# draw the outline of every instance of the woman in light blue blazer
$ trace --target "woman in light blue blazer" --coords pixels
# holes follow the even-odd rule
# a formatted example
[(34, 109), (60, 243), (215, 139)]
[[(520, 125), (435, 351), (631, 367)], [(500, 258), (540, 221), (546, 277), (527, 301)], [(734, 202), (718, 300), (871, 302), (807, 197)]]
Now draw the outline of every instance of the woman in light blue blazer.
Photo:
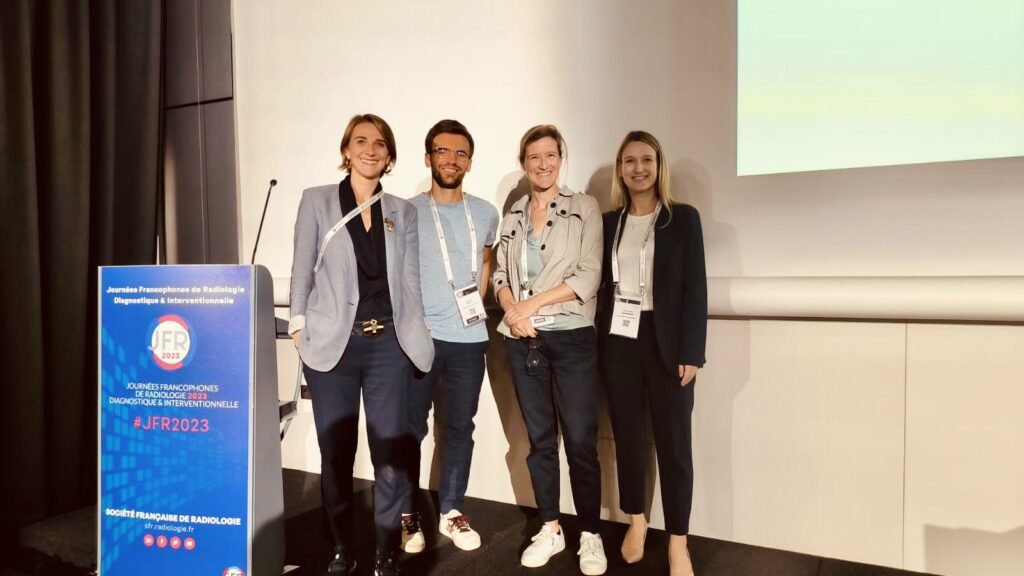
[(413, 367), (429, 372), (434, 353), (424, 316), (421, 297), (416, 209), (406, 201), (384, 193), (379, 178), (390, 171), (397, 157), (394, 135), (386, 122), (376, 115), (365, 114), (351, 118), (340, 144), (343, 170), (349, 174), (339, 183), (304, 190), (296, 220), (290, 300), (290, 332), (299, 351), (310, 392), (322, 462), (322, 487), (324, 503), (334, 539), (335, 554), (328, 567), (327, 574), (348, 574), (356, 566), (351, 551), (353, 523), (352, 474), (357, 444), (360, 394), (363, 399), (367, 433), (375, 477), (376, 572), (380, 574), (396, 574), (399, 539), (404, 467), (403, 454), (408, 388)]

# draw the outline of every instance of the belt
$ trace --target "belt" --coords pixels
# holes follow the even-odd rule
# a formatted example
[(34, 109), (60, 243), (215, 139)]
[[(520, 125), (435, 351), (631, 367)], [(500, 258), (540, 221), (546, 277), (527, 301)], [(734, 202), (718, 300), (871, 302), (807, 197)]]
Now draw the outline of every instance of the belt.
[(386, 327), (393, 324), (393, 317), (385, 317), (378, 319), (370, 319), (363, 321), (356, 321), (353, 326), (352, 335), (374, 338), (384, 334)]

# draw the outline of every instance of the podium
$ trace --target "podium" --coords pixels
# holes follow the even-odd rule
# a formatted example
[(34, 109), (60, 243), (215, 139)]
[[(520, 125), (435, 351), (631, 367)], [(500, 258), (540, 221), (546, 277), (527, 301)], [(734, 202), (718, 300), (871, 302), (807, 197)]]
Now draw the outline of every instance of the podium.
[(283, 510), (272, 276), (263, 266), (102, 266), (99, 271), (99, 392), (98, 397), (99, 447), (98, 572), (101, 576), (155, 575), (276, 576), (282, 573), (284, 551)]

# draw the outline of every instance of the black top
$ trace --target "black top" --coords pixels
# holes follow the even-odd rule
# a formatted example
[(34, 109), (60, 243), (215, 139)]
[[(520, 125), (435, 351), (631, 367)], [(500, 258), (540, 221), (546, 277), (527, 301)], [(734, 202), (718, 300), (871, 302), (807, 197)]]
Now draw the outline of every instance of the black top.
[[(389, 293), (384, 225), (381, 202), (377, 201), (371, 208), (371, 229), (366, 231), (361, 217), (355, 217), (345, 225), (352, 241), (357, 262), (359, 297), (356, 315), (356, 322), (391, 317), (393, 312)], [(358, 206), (350, 181), (350, 177), (346, 177), (339, 185), (339, 198), (343, 214), (347, 214)], [(378, 183), (375, 193), (381, 190), (382, 186)]]
[[(655, 246), (652, 290), (655, 331), (659, 353), (666, 368), (672, 374), (678, 374), (678, 365), (693, 365), (699, 367), (704, 366), (707, 328), (707, 291), (703, 239), (699, 213), (693, 206), (673, 203), (671, 221), (667, 210), (662, 210), (655, 225)], [(610, 325), (613, 291), (611, 268), (611, 249), (622, 209), (604, 214), (604, 250), (601, 288), (599, 294), (598, 326), (601, 344), (606, 342)]]

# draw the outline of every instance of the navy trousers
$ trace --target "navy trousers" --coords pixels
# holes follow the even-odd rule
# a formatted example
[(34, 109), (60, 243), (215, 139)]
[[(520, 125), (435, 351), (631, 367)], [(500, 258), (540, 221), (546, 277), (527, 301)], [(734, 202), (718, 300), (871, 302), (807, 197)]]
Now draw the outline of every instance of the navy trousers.
[(319, 372), (304, 365), (304, 373), (312, 399), (314, 418), (322, 462), (322, 488), (324, 505), (337, 548), (350, 550), (353, 530), (352, 475), (357, 444), (360, 400), (362, 394), (370, 453), (374, 469), (374, 516), (377, 551), (390, 554), (397, 550), (400, 540), (401, 503), (406, 489), (405, 476), (406, 429), (409, 380), (412, 375), (412, 363), (401, 349), (391, 326), (384, 334), (374, 338), (357, 335), (352, 336), (338, 364), (330, 372)]
[(507, 355), (531, 447), (527, 462), (542, 521), (558, 520), (560, 492), (557, 433), (559, 420), (568, 462), (571, 490), (582, 530), (597, 534), (600, 527), (601, 476), (597, 452), (597, 396), (600, 392), (598, 384), (596, 334), (593, 326), (561, 331), (538, 331), (538, 338), (506, 339)]
[(467, 488), (474, 446), (473, 433), (475, 429), (474, 418), (476, 414), (485, 368), (485, 354), (489, 342), (471, 343), (456, 343), (434, 339), (435, 357), (431, 371), (413, 379), (410, 389), (409, 404), (409, 431), (414, 443), (408, 465), (410, 490), (401, 509), (407, 514), (413, 511), (412, 495), (419, 482), (420, 470), (420, 444), (428, 432), (428, 418), (435, 389), (439, 386), (440, 396), (438, 404), (434, 405), (435, 427), (442, 430), (441, 476), (439, 490), (441, 515), (455, 509), (464, 512), (464, 499)]

